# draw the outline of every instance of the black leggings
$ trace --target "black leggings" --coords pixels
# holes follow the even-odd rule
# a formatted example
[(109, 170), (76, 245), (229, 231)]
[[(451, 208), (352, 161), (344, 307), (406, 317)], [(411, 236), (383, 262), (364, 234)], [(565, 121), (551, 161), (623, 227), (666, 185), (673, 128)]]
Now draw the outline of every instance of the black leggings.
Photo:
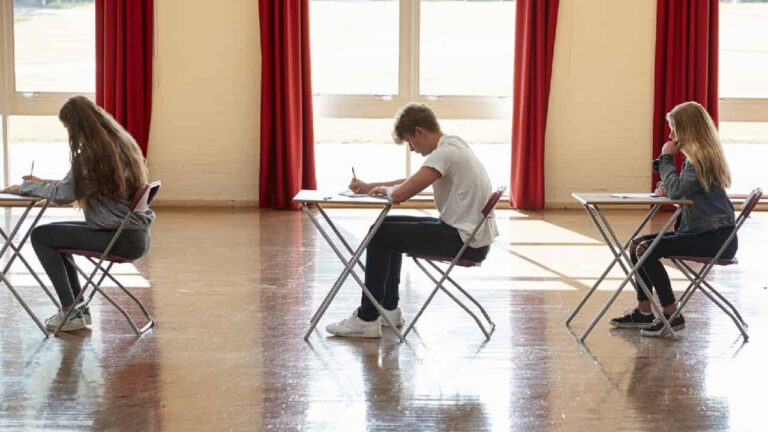
[[(398, 216), (387, 216), (366, 249), (366, 260), (365, 285), (376, 299), (385, 309), (392, 310), (398, 307), (400, 274), (403, 253), (410, 253), (454, 257), (464, 245), (458, 230), (433, 217)], [(363, 294), (358, 314), (361, 319), (368, 321), (376, 320), (380, 315), (368, 298)], [(489, 250), (489, 246), (478, 248), (467, 247), (462, 257), (476, 262), (483, 262)]]
[[(117, 230), (97, 230), (88, 227), (85, 222), (72, 221), (47, 224), (36, 227), (31, 234), (32, 245), (41, 263), (52, 283), (64, 308), (72, 305), (76, 296), (80, 293), (81, 287), (77, 272), (72, 255), (56, 252), (61, 248), (103, 252), (106, 248)], [(130, 259), (136, 259), (144, 255), (148, 250), (150, 237), (149, 230), (124, 230), (119, 239), (111, 250), (111, 254)]]
[[(644, 262), (639, 272), (643, 280), (651, 292), (655, 288), (663, 307), (675, 303), (675, 297), (671, 287), (670, 279), (660, 259), (671, 256), (695, 256), (714, 257), (732, 232), (734, 227), (726, 227), (716, 230), (697, 234), (665, 233), (655, 248)], [(630, 251), (630, 256), (633, 264), (638, 262), (638, 253), (644, 251), (659, 234), (658, 233), (634, 238)], [(738, 248), (738, 239), (736, 236), (721, 256), (724, 259), (730, 259), (734, 257)], [(637, 285), (637, 301), (643, 301), (649, 300), (642, 290)]]

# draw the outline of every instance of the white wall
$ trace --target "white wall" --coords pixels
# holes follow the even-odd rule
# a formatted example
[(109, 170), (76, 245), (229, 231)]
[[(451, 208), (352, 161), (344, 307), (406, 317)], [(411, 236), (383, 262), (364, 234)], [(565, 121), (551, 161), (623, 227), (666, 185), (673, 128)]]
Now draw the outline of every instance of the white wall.
[(260, 87), (261, 67), (258, 0), (232, 0), (213, 2), (206, 0), (156, 0), (156, 56), (154, 60), (154, 78), (153, 109), (148, 158), (152, 178), (163, 180), (163, 189), (158, 197), (158, 204), (208, 204), (212, 205), (255, 204), (258, 198)]
[(569, 194), (576, 191), (649, 191), (651, 174), (651, 147), (653, 104), (656, 2), (651, 0), (561, 0), (555, 49), (545, 148), (545, 174), (546, 202), (548, 207), (578, 206)]

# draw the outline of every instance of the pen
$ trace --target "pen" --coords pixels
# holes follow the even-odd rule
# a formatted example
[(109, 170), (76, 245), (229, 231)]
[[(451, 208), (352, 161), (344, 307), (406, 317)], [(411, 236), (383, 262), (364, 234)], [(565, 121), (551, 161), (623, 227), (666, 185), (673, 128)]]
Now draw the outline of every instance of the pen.
[(354, 167), (352, 167), (353, 180), (354, 179), (356, 179), (356, 175)]
[(31, 163), (30, 175), (29, 173), (30, 177), (31, 176), (33, 175), (34, 167), (34, 158)]

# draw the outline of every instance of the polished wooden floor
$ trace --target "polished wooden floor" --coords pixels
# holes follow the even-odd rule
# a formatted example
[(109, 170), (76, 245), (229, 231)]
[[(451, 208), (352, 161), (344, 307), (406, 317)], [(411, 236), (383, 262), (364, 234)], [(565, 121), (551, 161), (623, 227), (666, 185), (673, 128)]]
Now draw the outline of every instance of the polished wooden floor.
[[(294, 430), (361, 431), (365, 430), (450, 431), (512, 430), (639, 431), (765, 430), (763, 413), (768, 347), (768, 270), (762, 250), (768, 239), (768, 213), (756, 213), (742, 231), (738, 267), (716, 269), (712, 279), (739, 308), (750, 326), (751, 340), (744, 345), (735, 326), (700, 294), (693, 299), (686, 313), (688, 324), (678, 341), (641, 338), (636, 331), (616, 331), (601, 321), (583, 346), (563, 324), (569, 312), (612, 258), (584, 212), (575, 210), (537, 213), (496, 212), (501, 234), (482, 268), (456, 270), (456, 276), (486, 305), (498, 328), (487, 343), (472, 320), (440, 293), (406, 344), (399, 344), (388, 330), (382, 340), (355, 340), (330, 337), (322, 330), (328, 322), (348, 316), (359, 301), (359, 291), (349, 281), (309, 341), (301, 339), (309, 318), (342, 268), (329, 248), (301, 212), (242, 210), (161, 209), (153, 231), (152, 250), (147, 258), (118, 270), (156, 315), (157, 328), (137, 340), (119, 314), (102, 301), (95, 303), (93, 329), (46, 340), (4, 287), (0, 288), (0, 430), (111, 430), (144, 431)], [(411, 317), (431, 288), (426, 278), (409, 262), (402, 277), (402, 307)], [(15, 265), (11, 279), (43, 318), (55, 311), (20, 265)], [(374, 210), (330, 210), (346, 235), (361, 238), (375, 215)], [(581, 332), (607, 299), (622, 274), (614, 272), (573, 323), (573, 332)], [(627, 236), (642, 214), (620, 211), (608, 215), (619, 233)], [(609, 316), (620, 314), (634, 302), (628, 289), (609, 311)], [(45, 221), (70, 218), (65, 211), (51, 211)], [(676, 289), (685, 287), (681, 274), (672, 272)], [(428, 214), (411, 209), (407, 214)]]

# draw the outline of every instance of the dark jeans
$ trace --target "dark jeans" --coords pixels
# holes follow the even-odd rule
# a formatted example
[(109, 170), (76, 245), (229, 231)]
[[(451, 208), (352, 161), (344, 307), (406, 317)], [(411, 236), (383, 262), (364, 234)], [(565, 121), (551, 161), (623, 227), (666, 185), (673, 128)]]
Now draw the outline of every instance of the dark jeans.
[[(733, 227), (727, 227), (699, 234), (665, 233), (660, 241), (643, 264), (639, 273), (651, 292), (655, 288), (663, 307), (675, 303), (675, 297), (671, 287), (670, 279), (660, 259), (666, 257), (678, 255), (685, 256), (694, 256), (713, 257), (719, 250), (732, 232)], [(638, 262), (638, 249), (642, 250), (649, 245), (658, 235), (657, 233), (636, 238), (630, 250), (630, 256), (633, 264)], [(729, 245), (720, 258), (729, 259), (734, 257), (738, 248), (738, 238), (736, 237)], [(637, 301), (648, 301), (647, 295), (637, 286)]]
[[(387, 216), (368, 246), (366, 253), (366, 263), (365, 284), (374, 297), (385, 309), (390, 310), (397, 308), (399, 300), (399, 284), (403, 253), (410, 253), (454, 257), (464, 245), (458, 230), (433, 217), (395, 216)], [(358, 316), (363, 320), (373, 321), (380, 315), (368, 298), (363, 294)], [(490, 248), (486, 246), (481, 248), (467, 248), (461, 257), (477, 262), (484, 261)]]
[[(72, 221), (47, 224), (36, 227), (31, 234), (31, 241), (38, 258), (51, 281), (63, 306), (73, 305), (75, 297), (82, 291), (72, 255), (60, 253), (55, 249), (63, 248), (103, 252), (115, 234), (116, 230), (96, 230), (88, 227), (85, 222)], [(124, 230), (119, 239), (111, 250), (110, 254), (130, 259), (136, 259), (144, 255), (149, 248), (150, 238), (149, 230)]]

